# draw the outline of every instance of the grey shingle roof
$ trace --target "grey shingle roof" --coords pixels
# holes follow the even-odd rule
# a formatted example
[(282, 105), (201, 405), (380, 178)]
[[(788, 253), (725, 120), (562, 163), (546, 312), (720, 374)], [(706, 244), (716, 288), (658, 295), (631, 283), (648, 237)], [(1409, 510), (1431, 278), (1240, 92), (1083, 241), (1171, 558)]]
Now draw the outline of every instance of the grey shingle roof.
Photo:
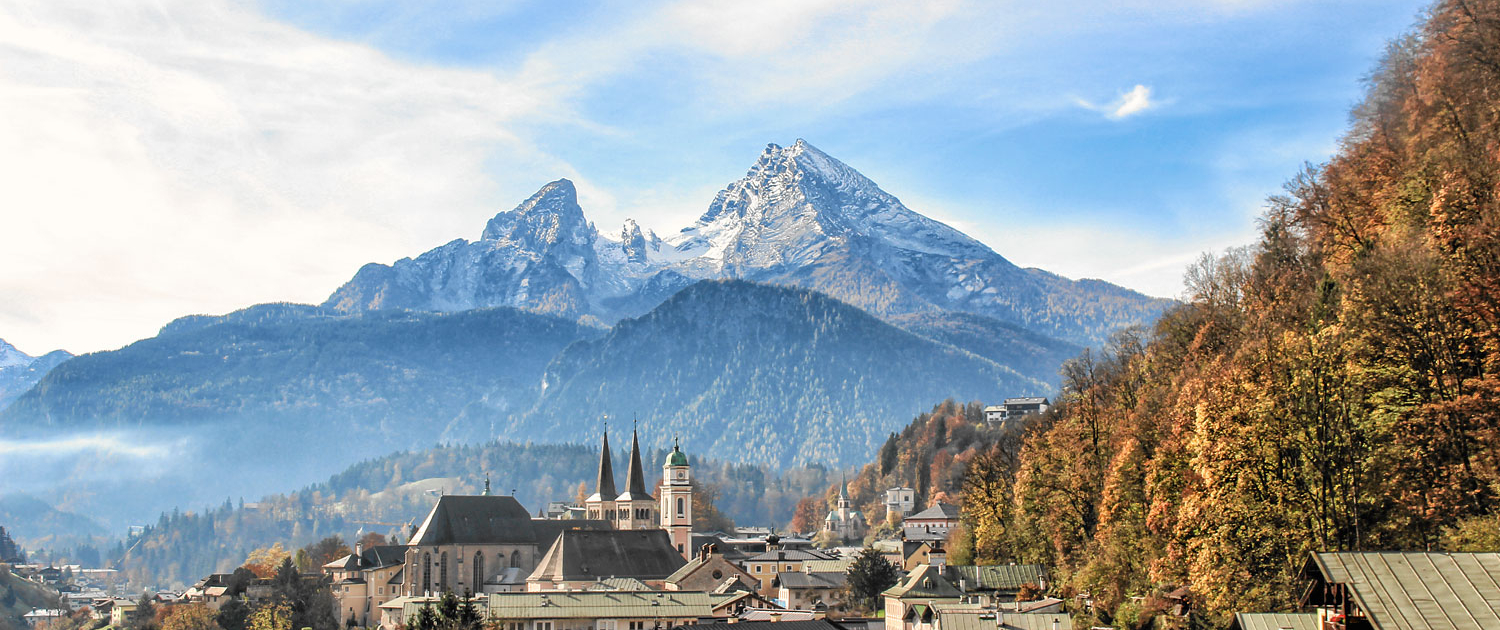
[(411, 546), (428, 546), (452, 544), (526, 544), (547, 545), (562, 529), (609, 529), (609, 524), (603, 521), (577, 520), (560, 521), (546, 520), (533, 520), (525, 508), (511, 496), (472, 496), (446, 495), (441, 497), (410, 542)]
[(947, 519), (949, 520), (958, 519), (960, 515), (960, 511), (958, 507), (954, 505), (943, 503), (938, 503), (927, 509), (912, 515), (906, 517), (907, 520), (940, 519)]
[(1320, 626), (1317, 613), (1237, 613), (1235, 620), (1231, 626), (1231, 630), (1319, 630)]
[(777, 577), (782, 586), (790, 589), (813, 588), (841, 588), (847, 583), (847, 574), (835, 572), (781, 572)]
[(819, 552), (804, 550), (774, 550), (761, 553), (749, 558), (746, 562), (776, 562), (818, 560), (827, 560), (834, 559), (830, 556)]
[(664, 530), (587, 531), (583, 530), (567, 530), (562, 533), (548, 550), (528, 580), (549, 581), (575, 581), (611, 577), (629, 577), (645, 580), (664, 580), (686, 563), (672, 545), (668, 533)]
[(680, 626), (678, 630), (845, 630), (843, 626), (835, 622), (825, 619), (816, 620), (788, 621), (773, 622), (769, 621), (748, 621), (733, 623), (722, 622)]
[(603, 591), (587, 592), (490, 593), (487, 614), (497, 620), (517, 619), (672, 618), (711, 618), (715, 598), (707, 593), (662, 591), (642, 593)]
[(1320, 575), (1309, 576), (1345, 586), (1368, 619), (1380, 630), (1454, 630), (1500, 628), (1500, 553), (1361, 552), (1313, 553), (1310, 563)]

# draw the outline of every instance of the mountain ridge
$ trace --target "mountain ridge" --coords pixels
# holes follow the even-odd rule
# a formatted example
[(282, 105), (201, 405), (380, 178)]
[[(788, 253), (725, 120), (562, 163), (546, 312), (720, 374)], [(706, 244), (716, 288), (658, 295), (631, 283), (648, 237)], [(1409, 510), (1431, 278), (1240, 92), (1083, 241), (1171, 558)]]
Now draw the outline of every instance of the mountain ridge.
[(507, 306), (572, 317), (590, 317), (607, 324), (642, 314), (671, 292), (697, 280), (740, 279), (812, 289), (884, 317), (940, 311), (977, 313), (1079, 345), (1098, 345), (1117, 327), (1150, 324), (1171, 301), (1147, 296), (1098, 280), (1071, 280), (1044, 270), (1018, 267), (982, 243), (945, 224), (913, 211), (859, 172), (800, 139), (790, 147), (768, 144), (744, 176), (722, 188), (697, 221), (663, 240), (627, 219), (616, 240), (599, 232), (585, 216), (569, 179), (550, 182), (521, 204), (490, 219), (477, 242), (460, 239), (389, 265), (369, 263), (330, 295), (324, 306), (347, 312), (392, 308), (445, 311), (484, 306)]

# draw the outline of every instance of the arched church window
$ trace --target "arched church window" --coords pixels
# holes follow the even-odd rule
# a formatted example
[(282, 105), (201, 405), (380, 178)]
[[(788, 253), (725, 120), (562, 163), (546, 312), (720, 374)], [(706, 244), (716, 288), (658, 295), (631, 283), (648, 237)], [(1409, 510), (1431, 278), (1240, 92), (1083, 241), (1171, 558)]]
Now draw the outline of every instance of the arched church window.
[(430, 593), (432, 591), (431, 576), (431, 566), (432, 562), (430, 553), (424, 552), (422, 558), (422, 594)]
[(472, 585), (474, 593), (480, 592), (485, 579), (484, 566), (484, 560), (481, 552), (476, 552), (472, 568)]
[(519, 550), (514, 550), (511, 555), (510, 562), (511, 568), (520, 568), (520, 557)]

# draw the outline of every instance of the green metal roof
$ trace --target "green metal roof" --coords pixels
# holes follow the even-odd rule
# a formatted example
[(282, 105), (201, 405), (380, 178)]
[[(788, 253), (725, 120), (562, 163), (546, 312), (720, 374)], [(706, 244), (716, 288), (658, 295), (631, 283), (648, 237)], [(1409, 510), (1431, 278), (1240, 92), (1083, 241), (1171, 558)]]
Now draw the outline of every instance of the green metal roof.
[(962, 580), (967, 582), (968, 590), (1017, 590), (1027, 583), (1038, 587), (1047, 574), (1046, 566), (1038, 564), (1018, 565), (968, 566), (952, 566)]
[(1324, 580), (1345, 586), (1372, 624), (1380, 630), (1462, 630), (1500, 628), (1500, 553), (1357, 552), (1315, 553), (1312, 559)]
[(1072, 618), (1066, 614), (1033, 614), (1001, 613), (999, 622), (998, 630), (1073, 630)]
[(1320, 626), (1317, 613), (1237, 613), (1234, 624), (1230, 629), (1247, 630), (1319, 630)]
[(688, 459), (685, 454), (678, 449), (678, 448), (674, 443), (674, 448), (668, 455), (665, 464), (667, 466), (689, 466)]
[(703, 618), (712, 617), (715, 599), (708, 593), (663, 591), (649, 592), (604, 592), (493, 593), (489, 595), (488, 616), (502, 620), (542, 619)]
[(956, 599), (964, 596), (961, 592), (942, 576), (940, 568), (930, 565), (921, 565), (910, 573), (895, 586), (883, 592), (883, 596), (901, 598), (947, 599)]

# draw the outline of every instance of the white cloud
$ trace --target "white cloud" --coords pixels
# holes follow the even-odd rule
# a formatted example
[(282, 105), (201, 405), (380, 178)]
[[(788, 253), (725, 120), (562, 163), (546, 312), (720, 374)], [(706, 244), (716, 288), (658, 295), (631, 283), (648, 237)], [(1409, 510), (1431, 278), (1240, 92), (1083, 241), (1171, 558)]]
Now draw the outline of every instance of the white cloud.
[(45, 1), (0, 6), (0, 170), (4, 201), (0, 216), (0, 336), (35, 353), (65, 346), (76, 351), (113, 347), (152, 334), (162, 324), (182, 314), (228, 311), (266, 300), (320, 301), (363, 263), (411, 255), (458, 236), (474, 237), (500, 198), (516, 202), (538, 185), (535, 172), (569, 173), (572, 169), (536, 149), (515, 131), (520, 120), (552, 117), (560, 108), (483, 72), (439, 69), (396, 62), (367, 47), (330, 41), (271, 21), (232, 4), (183, 0), (147, 6), (95, 2), (77, 7)]
[(1097, 105), (1081, 98), (1076, 99), (1076, 103), (1083, 108), (1102, 113), (1111, 120), (1120, 120), (1143, 112), (1156, 106), (1160, 103), (1151, 99), (1151, 88), (1141, 84), (1137, 84), (1130, 90), (1122, 94), (1115, 100), (1110, 103), (1102, 105)]

